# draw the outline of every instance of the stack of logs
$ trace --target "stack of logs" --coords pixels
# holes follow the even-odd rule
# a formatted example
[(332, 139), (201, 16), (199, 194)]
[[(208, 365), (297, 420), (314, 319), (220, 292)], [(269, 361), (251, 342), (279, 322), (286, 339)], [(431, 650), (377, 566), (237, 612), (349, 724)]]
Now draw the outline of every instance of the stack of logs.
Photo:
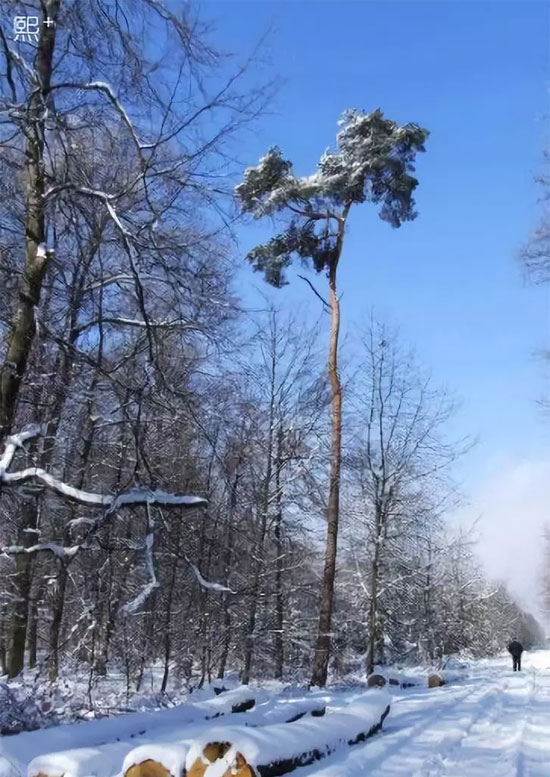
[[(269, 714), (260, 713), (250, 718), (251, 725), (197, 726), (195, 731), (183, 728), (177, 742), (158, 740), (136, 747), (120, 742), (116, 746), (121, 752), (126, 748), (122, 769), (123, 777), (278, 777), (327, 756), (343, 744), (351, 746), (364, 741), (379, 731), (390, 709), (390, 698), (383, 689), (369, 692), (354, 704), (325, 712), (325, 700), (307, 699), (306, 704), (289, 701), (287, 723), (269, 723)], [(91, 759), (91, 750), (66, 751), (67, 763), (76, 763), (76, 768), (66, 767), (63, 777), (76, 777), (93, 773), (105, 777), (113, 771), (95, 768), (102, 749), (114, 746), (104, 745), (93, 750), (94, 764), (86, 762), (86, 758)], [(29, 764), (28, 777), (50, 777), (59, 770), (61, 752), (50, 756), (41, 756)], [(244, 712), (255, 707), (255, 698), (240, 702), (231, 712)], [(311, 716), (319, 718), (313, 726)]]

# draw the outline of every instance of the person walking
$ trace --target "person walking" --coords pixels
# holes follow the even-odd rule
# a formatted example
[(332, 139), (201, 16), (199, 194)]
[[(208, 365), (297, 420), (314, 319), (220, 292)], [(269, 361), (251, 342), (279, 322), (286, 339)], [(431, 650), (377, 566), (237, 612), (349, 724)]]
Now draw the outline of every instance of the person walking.
[(511, 655), (513, 660), (513, 671), (521, 671), (521, 656), (523, 651), (523, 647), (521, 643), (514, 637), (510, 642), (507, 647), (508, 651)]

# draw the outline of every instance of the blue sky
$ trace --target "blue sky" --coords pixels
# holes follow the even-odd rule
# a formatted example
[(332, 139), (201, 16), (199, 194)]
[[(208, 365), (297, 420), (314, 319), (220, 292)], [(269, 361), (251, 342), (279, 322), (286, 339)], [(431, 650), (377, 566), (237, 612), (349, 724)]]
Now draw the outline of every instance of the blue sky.
[[(271, 144), (279, 144), (299, 174), (312, 173), (320, 153), (333, 142), (340, 113), (349, 106), (369, 110), (379, 107), (398, 122), (414, 121), (431, 130), (426, 153), (418, 161), (417, 220), (396, 231), (379, 220), (371, 205), (355, 208), (339, 272), (344, 320), (349, 332), (373, 308), (377, 316), (396, 326), (440, 382), (446, 384), (463, 402), (456, 429), (461, 433), (479, 436), (479, 443), (460, 470), (476, 511), (476, 492), (487, 511), (489, 487), (498, 492), (499, 477), (509, 483), (514, 470), (532, 465), (536, 482), (547, 477), (549, 426), (534, 403), (543, 390), (543, 369), (533, 351), (550, 343), (550, 301), (548, 289), (525, 284), (515, 257), (538, 216), (534, 179), (548, 133), (548, 93), (550, 70), (550, 2), (401, 2), (269, 0), (210, 0), (202, 4), (204, 15), (216, 20), (216, 39), (225, 49), (243, 56), (269, 28), (266, 56), (285, 82), (269, 114), (239, 152), (245, 163), (253, 165)], [(277, 294), (282, 303), (307, 303), (314, 314), (319, 313), (304, 283), (297, 282)], [(241, 229), (242, 253), (270, 231), (268, 225)], [(253, 300), (253, 284), (263, 289), (261, 279), (245, 269), (241, 294), (245, 300)], [(542, 487), (533, 525), (550, 515), (548, 488)], [(532, 493), (533, 483), (523, 476), (517, 479)]]
[[(396, 231), (379, 220), (373, 207), (355, 208), (339, 272), (346, 325), (357, 323), (373, 307), (377, 315), (397, 326), (439, 380), (457, 392), (463, 402), (461, 426), (482, 440), (472, 460), (505, 450), (521, 456), (544, 450), (547, 440), (534, 401), (544, 388), (541, 364), (532, 356), (535, 348), (549, 342), (549, 293), (524, 284), (515, 257), (537, 215), (534, 179), (543, 146), (548, 103), (550, 3), (434, 2), (316, 2), (256, 0), (211, 0), (202, 4), (204, 15), (216, 20), (216, 39), (226, 49), (243, 56), (270, 29), (265, 54), (285, 81), (272, 108), (239, 156), (252, 165), (270, 144), (279, 144), (299, 174), (311, 173), (321, 152), (334, 141), (337, 120), (344, 108), (381, 109), (399, 122), (416, 121), (431, 130), (426, 153), (418, 161), (417, 220)], [(306, 285), (299, 283), (276, 294), (287, 302), (311, 301)], [(270, 230), (268, 225), (241, 230), (242, 252)], [(260, 279), (247, 272), (243, 280), (262, 286)], [(250, 290), (240, 289), (246, 300)]]
[[(366, 204), (352, 211), (339, 272), (344, 334), (352, 335), (371, 314), (397, 328), (438, 382), (448, 387), (463, 402), (452, 432), (480, 439), (458, 470), (468, 502), (456, 516), (470, 523), (480, 514), (480, 551), (491, 574), (507, 577), (522, 600), (534, 609), (539, 538), (542, 521), (550, 521), (550, 418), (544, 418), (535, 401), (549, 385), (535, 350), (550, 347), (550, 284), (539, 288), (524, 282), (516, 257), (539, 217), (535, 177), (545, 145), (550, 148), (550, 0), (432, 0), (198, 0), (201, 17), (213, 23), (212, 44), (243, 61), (262, 38), (263, 75), (279, 75), (283, 83), (269, 111), (244, 137), (237, 151), (244, 165), (254, 165), (271, 145), (279, 145), (300, 176), (312, 173), (322, 152), (334, 143), (338, 120), (345, 108), (380, 109), (400, 123), (414, 121), (431, 131), (426, 153), (418, 159), (417, 220), (395, 231), (378, 218), (375, 208)], [(298, 279), (282, 291), (271, 291), (243, 260), (248, 249), (271, 234), (270, 222), (238, 227), (243, 264), (238, 291), (245, 303), (255, 308), (263, 293), (318, 320), (319, 305), (306, 285)], [(311, 277), (322, 292), (325, 279)], [(175, 9), (183, 1), (171, 0)]]

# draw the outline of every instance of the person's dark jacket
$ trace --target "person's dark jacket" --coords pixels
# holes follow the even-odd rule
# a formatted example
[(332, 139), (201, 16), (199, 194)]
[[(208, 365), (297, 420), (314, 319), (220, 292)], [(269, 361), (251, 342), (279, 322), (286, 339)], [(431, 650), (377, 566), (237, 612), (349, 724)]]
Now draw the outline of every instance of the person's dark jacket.
[(516, 640), (512, 640), (509, 644), (507, 648), (509, 653), (514, 657), (520, 657), (523, 651), (523, 647), (520, 642)]

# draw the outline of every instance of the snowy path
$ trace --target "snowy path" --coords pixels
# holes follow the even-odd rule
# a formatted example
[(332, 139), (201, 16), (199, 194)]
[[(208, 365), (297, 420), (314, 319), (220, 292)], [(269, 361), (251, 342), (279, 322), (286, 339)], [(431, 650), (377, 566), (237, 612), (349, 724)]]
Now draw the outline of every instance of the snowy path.
[(550, 651), (541, 651), (525, 655), (523, 671), (519, 674), (511, 672), (509, 660), (504, 658), (479, 663), (467, 681), (437, 689), (412, 689), (395, 696), (391, 714), (382, 733), (366, 744), (333, 756), (322, 763), (294, 771), (295, 777), (419, 777), (550, 777)]

